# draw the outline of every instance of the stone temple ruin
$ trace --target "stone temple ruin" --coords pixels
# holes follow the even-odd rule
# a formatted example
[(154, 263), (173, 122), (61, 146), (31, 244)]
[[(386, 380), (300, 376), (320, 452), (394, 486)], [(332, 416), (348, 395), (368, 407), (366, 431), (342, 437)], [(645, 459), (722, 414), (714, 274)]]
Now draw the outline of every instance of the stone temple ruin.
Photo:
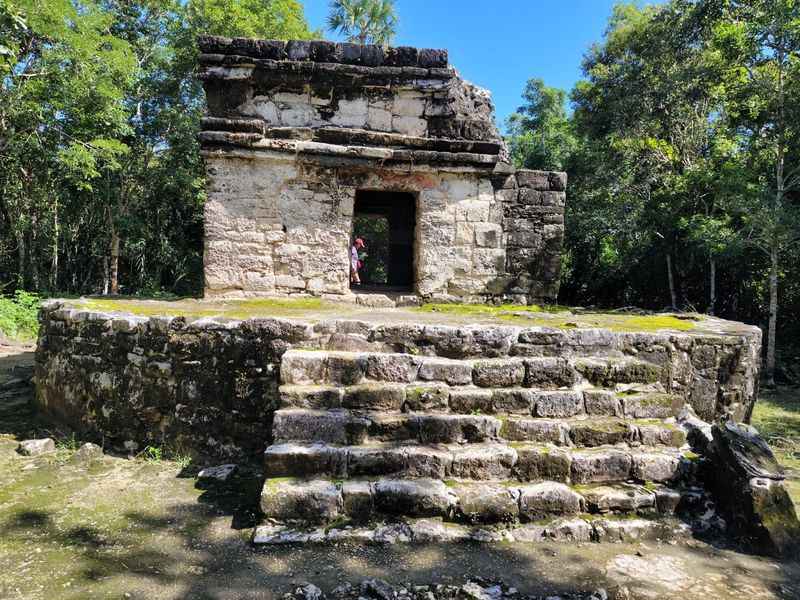
[(348, 249), (354, 236), (363, 235), (355, 224), (361, 216), (386, 219), (386, 288), (428, 299), (482, 301), (488, 298), (503, 298), (520, 303), (553, 302), (558, 293), (566, 180), (565, 174), (515, 170), (508, 164), (504, 144), (495, 126), (489, 93), (461, 79), (448, 62), (447, 51), (318, 42), (237, 40), (201, 37), (200, 71), (209, 105), (200, 136), (210, 181), (205, 214), (205, 292), (207, 297), (304, 293), (340, 296), (350, 294)]
[[(49, 301), (42, 307), (36, 373), (39, 408), (119, 452), (134, 452), (150, 444), (179, 447), (206, 463), (263, 457), (262, 525), (253, 532), (257, 544), (474, 540), (534, 543), (680, 539), (725, 528), (758, 549), (785, 555), (797, 550), (800, 528), (778, 464), (762, 439), (745, 425), (757, 397), (761, 343), (759, 328), (697, 315), (658, 317), (575, 313), (444, 314), (407, 306), (376, 311), (358, 303), (327, 303), (324, 308), (283, 313), (265, 303), (244, 316), (226, 311), (239, 300), (105, 304), (100, 311), (90, 301)], [(210, 177), (206, 222), (206, 296), (317, 294), (336, 300), (349, 297), (347, 250), (359, 212), (387, 221), (386, 287), (426, 299), (545, 301), (556, 299), (563, 220), (565, 175), (509, 169), (486, 94), (457, 78), (443, 51), (380, 48), (321, 42), (281, 42), (201, 38), (201, 70), (210, 106), (201, 137)]]

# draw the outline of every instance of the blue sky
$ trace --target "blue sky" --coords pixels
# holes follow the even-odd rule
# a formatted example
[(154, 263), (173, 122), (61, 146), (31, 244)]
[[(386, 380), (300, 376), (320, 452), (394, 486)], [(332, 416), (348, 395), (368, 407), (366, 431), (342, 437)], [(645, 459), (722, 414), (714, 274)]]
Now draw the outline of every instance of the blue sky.
[[(522, 91), (527, 80), (533, 77), (542, 77), (548, 85), (570, 90), (581, 75), (581, 59), (591, 44), (601, 40), (615, 0), (395, 0), (400, 21), (398, 33), (393, 45), (406, 45), (449, 49), (450, 63), (457, 68), (463, 77), (492, 91), (499, 124), (519, 106)], [(310, 27), (323, 29), (329, 6), (329, 0), (303, 0)]]

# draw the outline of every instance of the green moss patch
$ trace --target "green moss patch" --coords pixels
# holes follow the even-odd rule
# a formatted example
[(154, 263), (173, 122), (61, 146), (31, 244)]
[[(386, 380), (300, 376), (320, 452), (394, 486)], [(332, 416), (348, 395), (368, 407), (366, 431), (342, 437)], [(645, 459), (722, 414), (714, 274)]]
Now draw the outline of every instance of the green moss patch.
[(328, 311), (339, 307), (332, 303), (326, 302), (318, 298), (265, 298), (218, 301), (211, 303), (182, 300), (172, 302), (158, 301), (159, 302), (131, 299), (113, 299), (92, 298), (76, 303), (76, 306), (99, 312), (122, 312), (142, 316), (183, 316), (195, 318), (212, 317), (220, 317), (234, 319), (243, 319), (259, 317), (300, 315), (313, 311)]

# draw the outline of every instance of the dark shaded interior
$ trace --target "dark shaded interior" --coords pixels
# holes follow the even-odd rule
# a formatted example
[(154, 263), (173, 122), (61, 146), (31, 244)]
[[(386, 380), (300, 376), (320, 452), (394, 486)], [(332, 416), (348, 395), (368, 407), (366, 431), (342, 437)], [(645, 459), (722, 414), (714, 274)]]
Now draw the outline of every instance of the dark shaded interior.
[(415, 197), (412, 193), (373, 191), (358, 191), (356, 195), (353, 223), (353, 238), (362, 237), (366, 243), (366, 257), (360, 275), (363, 284), (356, 289), (369, 289), (393, 291), (413, 291), (414, 279), (414, 246), (416, 214)]

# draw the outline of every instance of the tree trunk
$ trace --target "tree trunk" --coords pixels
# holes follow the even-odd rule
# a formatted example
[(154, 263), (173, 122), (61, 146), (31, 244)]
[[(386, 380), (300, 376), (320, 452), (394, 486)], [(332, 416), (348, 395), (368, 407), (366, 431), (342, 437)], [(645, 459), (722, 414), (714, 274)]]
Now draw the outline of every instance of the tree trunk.
[(15, 235), (17, 246), (18, 276), (18, 281), (17, 285), (22, 289), (25, 289), (26, 281), (26, 266), (27, 262), (26, 257), (26, 248), (24, 234), (20, 231), (16, 231)]
[(51, 268), (49, 282), (50, 291), (52, 292), (56, 291), (58, 284), (59, 252), (59, 226), (58, 203), (58, 199), (56, 195), (54, 202), (54, 214), (53, 218), (54, 230), (53, 239)]
[(714, 315), (716, 298), (716, 262), (714, 258), (710, 256), (709, 263), (709, 302), (708, 315)]
[(115, 295), (119, 293), (118, 271), (119, 267), (119, 261), (120, 239), (116, 229), (112, 224), (111, 234), (110, 249), (109, 280), (110, 294)]
[(667, 267), (668, 275), (668, 280), (671, 303), (671, 307), (673, 310), (677, 310), (677, 299), (674, 281), (672, 262), (671, 254), (668, 252), (666, 256)]
[(769, 295), (769, 314), (767, 344), (765, 374), (765, 382), (767, 386), (774, 386), (775, 359), (776, 339), (776, 328), (778, 309), (778, 247), (772, 246), (770, 254)]

